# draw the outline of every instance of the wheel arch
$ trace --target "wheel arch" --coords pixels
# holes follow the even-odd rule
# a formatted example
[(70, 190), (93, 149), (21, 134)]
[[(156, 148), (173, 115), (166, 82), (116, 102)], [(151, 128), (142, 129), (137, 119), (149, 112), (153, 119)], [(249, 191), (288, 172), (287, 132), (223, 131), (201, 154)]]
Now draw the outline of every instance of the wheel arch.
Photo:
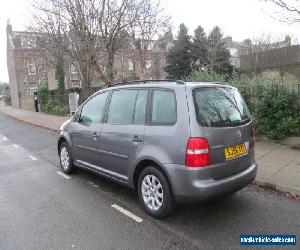
[(143, 159), (136, 165), (133, 176), (132, 181), (133, 179), (133, 188), (136, 190), (138, 186), (138, 180), (139, 176), (144, 169), (150, 165), (160, 170), (167, 180), (167, 181), (169, 184), (173, 195), (173, 188), (172, 183), (167, 173), (163, 167), (156, 161), (152, 159)]
[(58, 140), (57, 147), (57, 151), (59, 152), (60, 147), (63, 142), (67, 142), (70, 147), (71, 147), (71, 141), (69, 137), (69, 136), (63, 134), (62, 136), (61, 134)]

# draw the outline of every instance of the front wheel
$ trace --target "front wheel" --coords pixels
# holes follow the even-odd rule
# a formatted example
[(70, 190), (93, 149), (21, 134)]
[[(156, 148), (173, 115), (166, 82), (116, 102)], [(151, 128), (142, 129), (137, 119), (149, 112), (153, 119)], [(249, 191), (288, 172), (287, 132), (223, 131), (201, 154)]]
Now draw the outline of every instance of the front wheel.
[(139, 177), (138, 184), (138, 190), (139, 200), (144, 210), (150, 215), (157, 218), (162, 218), (166, 216), (173, 210), (174, 206), (174, 201), (172, 193), (171, 188), (167, 179), (162, 172), (153, 166), (149, 166), (142, 171)]
[(60, 159), (60, 163), (61, 169), (62, 169), (64, 173), (70, 174), (73, 170), (73, 163), (69, 145), (65, 142), (63, 142), (60, 147), (59, 154)]

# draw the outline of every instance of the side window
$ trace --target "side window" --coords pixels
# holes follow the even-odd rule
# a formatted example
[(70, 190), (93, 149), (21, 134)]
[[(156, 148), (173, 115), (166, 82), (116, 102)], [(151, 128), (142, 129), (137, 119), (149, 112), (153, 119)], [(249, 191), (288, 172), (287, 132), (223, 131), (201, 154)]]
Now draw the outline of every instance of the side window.
[(134, 120), (133, 123), (136, 124), (145, 124), (145, 119), (147, 102), (148, 94), (148, 90), (139, 90), (138, 95), (136, 100), (134, 116)]
[(174, 124), (176, 121), (176, 100), (174, 91), (164, 90), (153, 90), (152, 105), (151, 124), (166, 124), (166, 125), (170, 124)]
[(132, 124), (134, 114), (136, 99), (138, 94), (138, 90), (131, 89), (133, 90), (117, 90), (113, 92), (110, 103), (107, 120), (107, 123), (114, 124)]
[(108, 95), (108, 91), (104, 92), (104, 93), (97, 95), (88, 101), (83, 107), (81, 113), (80, 120), (78, 120), (82, 123), (92, 124), (96, 123), (100, 123), (101, 121), (102, 116), (106, 100), (106, 99)]

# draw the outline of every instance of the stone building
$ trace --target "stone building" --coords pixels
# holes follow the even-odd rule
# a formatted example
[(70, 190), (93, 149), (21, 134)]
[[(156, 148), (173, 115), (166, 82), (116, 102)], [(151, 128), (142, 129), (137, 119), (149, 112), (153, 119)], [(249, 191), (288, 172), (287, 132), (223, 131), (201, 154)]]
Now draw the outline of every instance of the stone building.
[(283, 79), (283, 77), (294, 80), (300, 80), (300, 45), (289, 46), (270, 49), (262, 51), (255, 52), (240, 56), (240, 72), (245, 73), (250, 73), (252, 72), (266, 76), (270, 78), (279, 79)]
[[(13, 107), (31, 110), (34, 110), (33, 94), (39, 85), (46, 85), (51, 90), (57, 89), (57, 82), (55, 76), (55, 67), (50, 64), (44, 50), (38, 46), (38, 37), (32, 33), (21, 31), (13, 31), (12, 26), (8, 21), (6, 29), (7, 37), (7, 65), (12, 103)], [(167, 76), (164, 71), (165, 63), (165, 55), (166, 49), (170, 47), (173, 38), (166, 35), (156, 40), (154, 40), (148, 43), (147, 56), (147, 60), (144, 62), (145, 66), (143, 71), (141, 65), (133, 53), (129, 54), (128, 49), (119, 51), (115, 56), (114, 75), (114, 82), (120, 82), (125, 80), (140, 79), (163, 79)], [(66, 88), (77, 87), (81, 87), (81, 80), (75, 65), (71, 64), (66, 66), (65, 73), (65, 84)], [(95, 74), (92, 87), (99, 87), (104, 84), (100, 78)]]
[(30, 33), (26, 32), (12, 31), (12, 25), (8, 22), (6, 30), (7, 34), (7, 64), (11, 97), (13, 107), (33, 110), (33, 92), (36, 91), (38, 85), (44, 84), (48, 86), (49, 89), (53, 89), (57, 88), (55, 78), (55, 70), (47, 65), (47, 61), (43, 53), (36, 47), (36, 37)]
[[(240, 69), (241, 65), (241, 57), (243, 57), (242, 61), (243, 60), (249, 56), (264, 51), (282, 48), (285, 47), (291, 46), (291, 39), (289, 36), (285, 36), (287, 37), (282, 41), (277, 42), (269, 43), (262, 41), (258, 42), (257, 44), (253, 44), (251, 40), (250, 39), (246, 39), (242, 42), (233, 41), (231, 37), (224, 37), (225, 45), (230, 52), (231, 58), (230, 56), (230, 61), (233, 66), (237, 69)], [(243, 68), (242, 71), (244, 70)]]

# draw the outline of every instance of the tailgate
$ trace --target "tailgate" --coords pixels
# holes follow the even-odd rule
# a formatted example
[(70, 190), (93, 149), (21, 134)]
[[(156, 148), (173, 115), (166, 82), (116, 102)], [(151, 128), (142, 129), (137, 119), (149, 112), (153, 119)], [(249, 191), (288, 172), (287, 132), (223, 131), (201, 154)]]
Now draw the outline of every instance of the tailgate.
[(252, 137), (252, 124), (250, 123), (242, 127), (227, 128), (225, 129), (214, 129), (214, 131), (207, 134), (211, 135), (208, 139), (210, 147), (211, 166), (212, 176), (214, 179), (218, 179), (230, 176), (238, 173), (244, 170), (251, 165), (254, 160), (254, 147)]
[(211, 175), (214, 179), (218, 179), (233, 175), (242, 171), (251, 165), (254, 160), (253, 135), (253, 125), (249, 111), (243, 98), (237, 89), (233, 87), (216, 84), (212, 86), (198, 87), (193, 90), (193, 97), (197, 123), (193, 130), (192, 137), (203, 137), (207, 139), (210, 147)]

